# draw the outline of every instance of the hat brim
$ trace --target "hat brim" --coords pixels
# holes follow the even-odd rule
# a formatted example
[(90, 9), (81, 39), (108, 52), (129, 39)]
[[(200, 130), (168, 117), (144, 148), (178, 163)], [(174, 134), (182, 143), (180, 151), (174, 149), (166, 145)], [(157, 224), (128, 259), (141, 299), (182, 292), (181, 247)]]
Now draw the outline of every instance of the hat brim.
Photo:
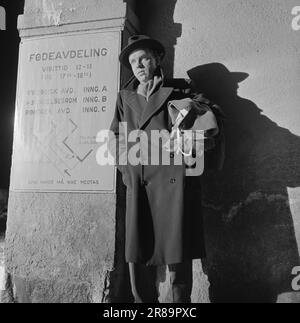
[(163, 45), (160, 42), (153, 39), (142, 39), (138, 41), (137, 41), (130, 45), (129, 45), (123, 49), (119, 57), (119, 61), (125, 66), (131, 70), (131, 66), (129, 62), (129, 57), (132, 52), (139, 49), (143, 49), (148, 48), (156, 51), (161, 54), (161, 59), (163, 59), (165, 55), (165, 49)]
[(249, 74), (244, 72), (230, 72), (230, 74), (233, 80), (234, 80), (238, 83), (242, 82), (243, 81), (249, 77)]

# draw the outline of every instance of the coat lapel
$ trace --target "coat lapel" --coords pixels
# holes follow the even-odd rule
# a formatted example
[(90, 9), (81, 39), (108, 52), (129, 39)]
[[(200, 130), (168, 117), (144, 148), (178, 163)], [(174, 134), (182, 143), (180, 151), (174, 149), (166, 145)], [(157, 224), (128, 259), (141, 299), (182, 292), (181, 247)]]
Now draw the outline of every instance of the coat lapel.
[(173, 89), (172, 87), (162, 87), (158, 90), (152, 95), (150, 97), (145, 110), (140, 120), (139, 127), (141, 130), (145, 125), (152, 117), (161, 107), (172, 93)]
[(126, 95), (124, 96), (124, 100), (133, 111), (137, 114), (137, 118), (139, 121), (139, 128), (142, 129), (145, 125), (160, 108), (171, 94), (173, 90), (173, 87), (162, 87), (154, 93), (150, 98), (142, 115), (141, 116), (142, 111), (139, 100), (138, 95), (136, 91), (126, 90)]
[(129, 105), (132, 110), (139, 115), (141, 114), (141, 110), (139, 104), (138, 97), (138, 93), (137, 95), (136, 91), (129, 91), (127, 90), (124, 98), (125, 102)]

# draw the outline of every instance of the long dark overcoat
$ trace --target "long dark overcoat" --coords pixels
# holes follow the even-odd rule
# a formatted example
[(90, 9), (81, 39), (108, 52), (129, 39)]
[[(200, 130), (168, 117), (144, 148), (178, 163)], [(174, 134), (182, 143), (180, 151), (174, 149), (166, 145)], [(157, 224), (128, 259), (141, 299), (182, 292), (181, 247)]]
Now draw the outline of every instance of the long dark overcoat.
[[(150, 265), (157, 265), (174, 264), (197, 258), (203, 258), (205, 254), (205, 249), (203, 233), (203, 221), (201, 211), (201, 177), (186, 177), (185, 165), (176, 165), (171, 165), (137, 165), (117, 166), (122, 173), (124, 183), (127, 187), (126, 232), (125, 257), (127, 262), (140, 263)], [(117, 137), (120, 136), (119, 127), (119, 122), (126, 122), (128, 135), (132, 130), (142, 130), (147, 133), (149, 138), (151, 130), (166, 130), (170, 131), (172, 126), (167, 107), (167, 103), (171, 100), (176, 100), (189, 97), (189, 88), (182, 85), (183, 81), (173, 80), (166, 81), (157, 91), (152, 94), (148, 101), (136, 92), (137, 82), (133, 82), (126, 88), (119, 92), (116, 109), (111, 129)], [(128, 143), (127, 151), (143, 142), (142, 140), (133, 143)], [(170, 153), (171, 164), (175, 155)]]

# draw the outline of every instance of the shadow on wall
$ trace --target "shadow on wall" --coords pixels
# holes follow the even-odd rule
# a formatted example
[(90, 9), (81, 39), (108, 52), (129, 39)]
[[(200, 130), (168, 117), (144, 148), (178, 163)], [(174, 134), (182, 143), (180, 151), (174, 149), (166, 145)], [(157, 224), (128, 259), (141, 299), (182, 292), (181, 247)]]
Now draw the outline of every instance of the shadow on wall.
[[(225, 134), (226, 138), (226, 157), (223, 171), (218, 173), (206, 173), (204, 177), (203, 198), (207, 252), (207, 258), (203, 263), (210, 282), (210, 298), (212, 302), (276, 302), (278, 295), (291, 291), (292, 268), (300, 264), (299, 254), (292, 215), (290, 209), (287, 187), (300, 187), (300, 138), (286, 129), (282, 128), (262, 114), (262, 110), (253, 102), (238, 96), (238, 83), (247, 77), (246, 73), (238, 74), (231, 74), (224, 65), (216, 64), (207, 66), (198, 66), (189, 73), (194, 82), (196, 90), (221, 106), (226, 114)], [(167, 57), (163, 64), (168, 78), (173, 76), (174, 56), (174, 46), (182, 32), (181, 24), (174, 23), (173, 16), (177, 0), (144, 0), (136, 2), (136, 11), (143, 28), (140, 32), (158, 39), (166, 46)], [(130, 300), (128, 274), (126, 266), (126, 276), (120, 275), (123, 284), (122, 288), (124, 292), (116, 291), (117, 295), (124, 295), (117, 301), (126, 301)], [(121, 221), (117, 221), (118, 227), (124, 238), (124, 228)], [(125, 201), (125, 190), (117, 196), (121, 201)], [(165, 270), (161, 268), (160, 278), (164, 282)], [(121, 249), (125, 246), (123, 240), (118, 242)], [(120, 210), (120, 214), (125, 210)]]
[(238, 83), (248, 76), (244, 74), (231, 74), (224, 65), (215, 63), (196, 67), (188, 72), (197, 90), (222, 107), (226, 116), (225, 130), (226, 142), (226, 157), (223, 171), (218, 173), (208, 173), (204, 176), (203, 201), (205, 215), (207, 254), (205, 269), (210, 281), (210, 297), (212, 302), (276, 302), (278, 295), (287, 292), (291, 292), (292, 268), (300, 264), (294, 225), (289, 203), (287, 187), (300, 187), (300, 138), (286, 129), (282, 128), (262, 114), (262, 110), (253, 102), (237, 95)]
[(182, 35), (182, 25), (174, 22), (173, 18), (177, 0), (162, 0), (145, 0), (141, 1), (136, 1), (136, 8), (137, 14), (140, 20), (141, 29), (140, 32), (156, 39), (162, 42), (166, 48), (167, 56), (164, 62), (164, 71), (167, 77), (172, 77), (173, 75), (175, 54), (174, 47), (177, 43), (177, 39)]

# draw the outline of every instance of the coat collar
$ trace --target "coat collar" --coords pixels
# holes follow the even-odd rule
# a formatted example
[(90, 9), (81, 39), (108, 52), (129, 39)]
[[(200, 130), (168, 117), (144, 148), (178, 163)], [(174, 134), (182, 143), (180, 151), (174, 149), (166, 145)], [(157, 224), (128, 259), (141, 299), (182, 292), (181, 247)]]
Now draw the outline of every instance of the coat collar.
[(151, 95), (148, 102), (140, 121), (140, 122), (139, 126), (141, 130), (153, 116), (164, 104), (173, 91), (173, 88), (169, 87), (160, 87), (156, 92)]
[[(151, 95), (146, 105), (144, 112), (139, 121), (139, 129), (143, 129), (147, 123), (153, 116), (163, 105), (171, 94), (174, 89), (173, 87), (167, 86), (167, 81), (164, 80), (160, 88)], [(126, 102), (135, 113), (140, 114), (140, 107), (138, 101), (138, 95), (136, 91), (137, 89), (138, 83), (136, 79), (133, 79), (131, 83), (127, 87), (124, 91), (127, 94), (123, 97)]]

